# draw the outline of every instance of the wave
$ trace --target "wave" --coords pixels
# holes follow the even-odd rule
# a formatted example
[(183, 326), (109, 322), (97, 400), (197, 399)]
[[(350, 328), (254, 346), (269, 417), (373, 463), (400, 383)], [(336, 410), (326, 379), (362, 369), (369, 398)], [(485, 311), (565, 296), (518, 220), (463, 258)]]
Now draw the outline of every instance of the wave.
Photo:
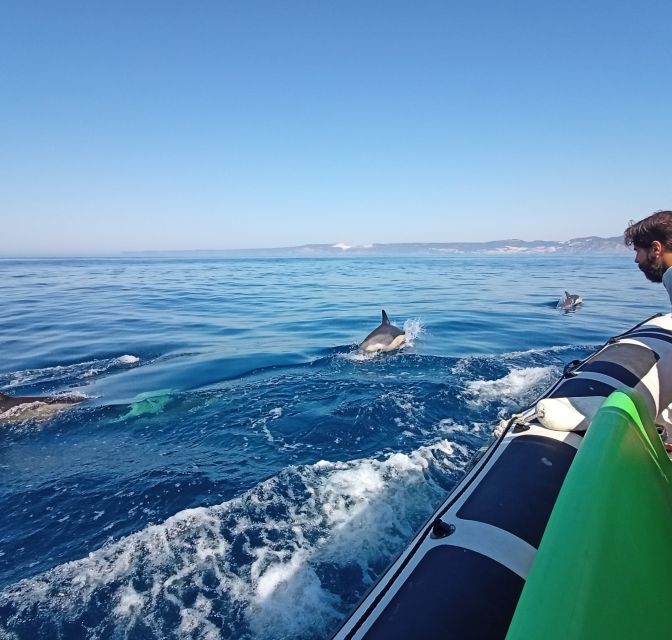
[(502, 404), (504, 409), (519, 404), (521, 398), (528, 396), (533, 392), (548, 387), (562, 371), (556, 367), (529, 367), (521, 369), (514, 369), (501, 378), (492, 380), (483, 380), (467, 381), (466, 386), (469, 404), (473, 407), (482, 407), (490, 403), (496, 402)]
[(140, 363), (140, 357), (130, 354), (125, 354), (114, 358), (97, 359), (76, 363), (33, 369), (22, 370), (0, 375), (0, 388), (11, 390), (16, 388), (42, 385), (54, 383), (63, 384), (77, 382), (87, 382), (91, 379), (105, 373), (116, 370), (136, 366)]
[(55, 567), (40, 576), (20, 581), (0, 593), (0, 628), (6, 637), (26, 638), (69, 637), (69, 630), (86, 629), (86, 638), (120, 638), (139, 633), (145, 637), (252, 638), (312, 638), (325, 636), (354, 604), (455, 483), (470, 456), (466, 448), (444, 439), (406, 454), (397, 452), (382, 459), (363, 459), (346, 462), (320, 462), (307, 466), (290, 467), (241, 496), (216, 506), (189, 509), (90, 553), (87, 557)]
[[(226, 637), (247, 639), (327, 637), (457, 481), (471, 454), (463, 432), (483, 429), (458, 408), (449, 410), (448, 397), (458, 392), (477, 415), (523, 402), (562, 369), (558, 365), (534, 366), (536, 356), (476, 356), (464, 359), (401, 353), (388, 361), (403, 365), (402, 370), (379, 363), (398, 385), (383, 388), (376, 374), (365, 386), (373, 395), (362, 402), (336, 399), (339, 410), (370, 411), (402, 435), (420, 430), (427, 445), (410, 444), (411, 452), (381, 455), (344, 462), (325, 462), (287, 467), (244, 494), (215, 506), (189, 509), (104, 546), (81, 559), (61, 564), (38, 576), (25, 579), (0, 591), (0, 637), (32, 638), (73, 637), (95, 638), (213, 638)], [(269, 378), (254, 383), (269, 386), (248, 397), (264, 400), (258, 405), (248, 400), (251, 428), (277, 447), (293, 446), (281, 425), (301, 402), (300, 386), (279, 384)], [(346, 371), (354, 366), (333, 355), (329, 360), (338, 370), (340, 385), (357, 384)], [(417, 365), (423, 376), (410, 385), (405, 374)], [(440, 376), (462, 366), (460, 377), (447, 383)], [(333, 392), (336, 382), (329, 376), (319, 384)], [(204, 395), (216, 412), (219, 393)], [(428, 414), (440, 410), (444, 418), (436, 421)], [(311, 380), (311, 402), (316, 402), (315, 383)], [(425, 434), (422, 424), (438, 425)], [(431, 394), (418, 392), (431, 382)], [(329, 420), (329, 437), (337, 433)]]

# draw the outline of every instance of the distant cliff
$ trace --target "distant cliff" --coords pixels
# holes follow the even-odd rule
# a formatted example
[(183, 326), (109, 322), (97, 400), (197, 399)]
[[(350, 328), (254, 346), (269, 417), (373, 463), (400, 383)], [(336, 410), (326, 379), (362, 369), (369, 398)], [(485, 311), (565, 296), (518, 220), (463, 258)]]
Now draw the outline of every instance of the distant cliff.
[(592, 236), (564, 241), (525, 241), (516, 239), (481, 242), (410, 243), (377, 244), (361, 246), (352, 246), (341, 243), (333, 245), (307, 245), (283, 249), (265, 250), (286, 252), (286, 255), (305, 256), (332, 255), (387, 256), (400, 255), (435, 256), (457, 254), (573, 254), (622, 253), (628, 251), (623, 242), (622, 236), (607, 238)]
[(312, 244), (292, 247), (236, 250), (153, 252), (130, 252), (135, 255), (170, 255), (175, 256), (191, 254), (203, 257), (211, 256), (234, 257), (356, 257), (433, 256), (442, 256), (476, 254), (501, 255), (532, 254), (606, 254), (623, 253), (630, 250), (624, 245), (622, 236), (605, 238), (593, 236), (561, 241), (526, 241), (514, 239), (485, 242), (406, 243), (376, 244), (367, 245), (327, 244)]

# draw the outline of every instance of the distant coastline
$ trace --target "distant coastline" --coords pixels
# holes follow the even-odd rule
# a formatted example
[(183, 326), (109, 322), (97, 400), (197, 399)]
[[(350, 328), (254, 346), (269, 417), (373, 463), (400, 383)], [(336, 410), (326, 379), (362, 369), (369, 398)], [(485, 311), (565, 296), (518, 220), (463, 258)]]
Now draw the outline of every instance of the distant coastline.
[(514, 239), (480, 242), (406, 243), (374, 244), (366, 245), (350, 245), (342, 243), (330, 244), (312, 244), (290, 247), (247, 249), (209, 250), (141, 251), (132, 251), (122, 252), (124, 256), (144, 256), (149, 257), (172, 256), (176, 257), (191, 255), (199, 257), (304, 257), (308, 258), (323, 257), (406, 257), (410, 256), (433, 257), (475, 254), (491, 255), (588, 254), (623, 254), (629, 250), (623, 243), (623, 236), (605, 237), (590, 236), (563, 241), (526, 241)]

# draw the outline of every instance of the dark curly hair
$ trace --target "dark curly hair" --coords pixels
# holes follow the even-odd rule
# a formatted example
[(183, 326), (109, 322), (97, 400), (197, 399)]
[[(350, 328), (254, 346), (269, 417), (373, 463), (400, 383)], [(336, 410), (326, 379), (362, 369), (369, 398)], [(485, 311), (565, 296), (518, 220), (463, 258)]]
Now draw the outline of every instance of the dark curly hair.
[(662, 243), (667, 250), (672, 250), (672, 211), (657, 211), (651, 215), (637, 222), (631, 221), (630, 222), (624, 233), (624, 241), (626, 246), (632, 246), (636, 248), (648, 248), (656, 240)]

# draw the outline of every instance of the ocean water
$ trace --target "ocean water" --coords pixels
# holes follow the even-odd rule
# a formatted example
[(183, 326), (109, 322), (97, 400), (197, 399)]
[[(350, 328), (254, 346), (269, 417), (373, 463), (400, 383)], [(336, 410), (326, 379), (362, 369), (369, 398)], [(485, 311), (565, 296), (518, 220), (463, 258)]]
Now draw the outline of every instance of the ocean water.
[[(85, 399), (57, 416), (18, 414), (0, 423), (0, 638), (327, 638), (463, 475), (471, 455), (488, 440), (498, 420), (530, 404), (560, 374), (565, 363), (588, 354), (607, 339), (670, 305), (662, 287), (649, 284), (626, 253), (610, 257), (552, 256), (450, 257), (431, 259), (105, 259), (0, 261), (0, 392), (19, 395), (65, 394)], [(358, 357), (355, 345), (378, 324), (383, 307), (395, 324), (406, 328), (410, 344), (394, 355)], [(583, 296), (584, 306), (569, 314), (555, 308), (565, 289)]]

